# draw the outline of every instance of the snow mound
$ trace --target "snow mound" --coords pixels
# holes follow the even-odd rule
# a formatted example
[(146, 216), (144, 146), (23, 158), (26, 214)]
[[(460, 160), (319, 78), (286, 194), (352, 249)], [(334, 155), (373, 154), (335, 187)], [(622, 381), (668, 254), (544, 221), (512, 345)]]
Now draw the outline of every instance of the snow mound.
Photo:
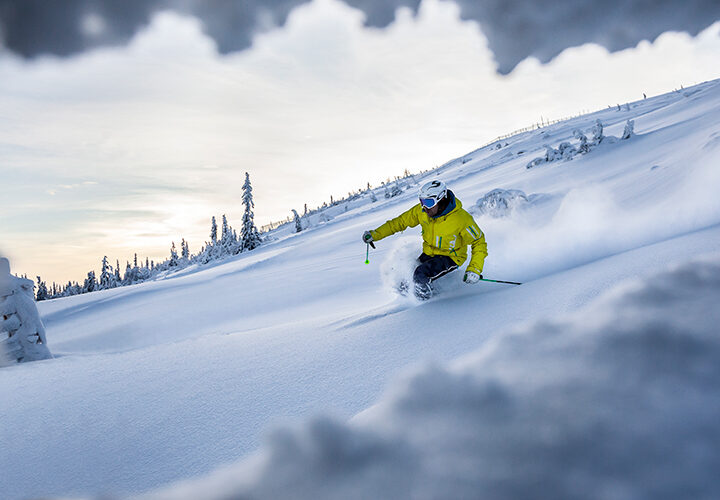
[(499, 218), (508, 216), (516, 209), (521, 208), (529, 203), (529, 198), (522, 190), (516, 190), (494, 189), (476, 201), (476, 212), (480, 215), (488, 215), (494, 218)]
[(0, 368), (9, 365), (15, 362), (34, 361), (53, 358), (48, 348), (44, 326), (40, 318), (34, 299), (34, 285), (32, 281), (11, 275), (9, 263), (6, 258), (0, 257)]
[(422, 365), (396, 383), (376, 405), (348, 423), (320, 417), (302, 426), (275, 432), (257, 456), (205, 478), (141, 497), (146, 499), (235, 498), (524, 498), (719, 498), (720, 438), (720, 336), (716, 327), (720, 320), (720, 254), (710, 259), (695, 261), (643, 281), (629, 282), (575, 314), (496, 337), (480, 350), (449, 366)]

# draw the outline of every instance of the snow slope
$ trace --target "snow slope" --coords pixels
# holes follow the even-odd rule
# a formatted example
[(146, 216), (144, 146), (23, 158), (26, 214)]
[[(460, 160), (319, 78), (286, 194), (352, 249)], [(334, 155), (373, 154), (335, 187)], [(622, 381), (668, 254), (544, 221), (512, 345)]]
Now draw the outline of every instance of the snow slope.
[[(679, 490), (715, 497), (720, 488), (707, 472), (718, 469), (718, 347), (716, 302), (720, 295), (720, 83), (716, 81), (631, 104), (630, 111), (610, 109), (516, 136), (473, 152), (417, 179), (443, 178), (488, 235), (485, 277), (525, 282), (519, 287), (486, 283), (464, 287), (457, 272), (440, 280), (441, 295), (425, 304), (394, 296), (391, 285), (420, 251), (418, 227), (378, 243), (367, 266), (360, 235), (415, 204), (415, 186), (396, 198), (371, 203), (370, 196), (328, 209), (329, 219), (295, 235), (288, 226), (273, 232), (274, 242), (220, 264), (184, 271), (161, 281), (39, 303), (54, 359), (0, 370), (0, 497), (10, 499), (58, 495), (137, 494), (196, 477), (201, 479), (148, 494), (152, 498), (222, 498), (227, 492), (252, 497), (455, 497), (517, 498), (535, 490), (552, 497), (676, 498)], [(607, 134), (620, 137), (627, 119), (634, 119), (636, 136), (624, 141), (602, 143), (585, 155), (526, 168), (529, 161), (572, 137), (575, 128), (587, 131), (600, 118)], [(500, 212), (487, 214), (475, 203), (494, 188), (525, 193)], [(267, 430), (280, 427), (269, 440), (262, 445)]]

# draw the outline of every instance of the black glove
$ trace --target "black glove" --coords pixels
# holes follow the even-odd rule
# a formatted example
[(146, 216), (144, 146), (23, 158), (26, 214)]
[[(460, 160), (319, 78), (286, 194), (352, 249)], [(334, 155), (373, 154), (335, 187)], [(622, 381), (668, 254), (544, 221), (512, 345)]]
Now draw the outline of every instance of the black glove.
[(365, 231), (362, 238), (363, 242), (370, 245), (375, 250), (375, 246), (373, 242), (372, 232), (370, 231)]

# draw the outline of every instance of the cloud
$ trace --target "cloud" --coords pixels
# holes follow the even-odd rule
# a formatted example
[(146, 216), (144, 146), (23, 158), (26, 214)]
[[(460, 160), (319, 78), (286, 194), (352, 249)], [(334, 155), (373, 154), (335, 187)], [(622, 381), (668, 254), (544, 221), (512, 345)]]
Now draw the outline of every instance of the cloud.
[(684, 31), (694, 36), (720, 18), (720, 3), (715, 0), (691, 0), (684, 2), (673, 0), (607, 0), (600, 2), (589, 0), (491, 0), (479, 2), (472, 0), (457, 0), (461, 7), (462, 17), (479, 22), (497, 62), (499, 73), (508, 73), (521, 61), (528, 57), (535, 57), (545, 64), (567, 48), (595, 42), (613, 52), (636, 46), (642, 40), (654, 41), (659, 35), (667, 31)]
[[(720, 3), (714, 0), (690, 0), (683, 2), (672, 0), (608, 0), (599, 4), (592, 0), (511, 0), (491, 0), (480, 2), (473, 0), (453, 0), (460, 6), (463, 18), (476, 21), (480, 24), (494, 54), (500, 73), (508, 73), (522, 60), (532, 56), (546, 63), (566, 48), (595, 42), (612, 51), (633, 47), (642, 40), (653, 40), (665, 31), (685, 31), (694, 36), (720, 18)], [(130, 0), (122, 2), (111, 0), (69, 0), (62, 2), (46, 2), (42, 0), (0, 0), (0, 33), (4, 34), (4, 44), (9, 50), (28, 58), (43, 54), (67, 56), (98, 46), (124, 43), (150, 22), (151, 15), (161, 10), (173, 10), (198, 17), (202, 22), (204, 31), (214, 40), (221, 54), (244, 50), (250, 46), (256, 33), (284, 24), (293, 8), (305, 4), (308, 0), (252, 0), (239, 2), (232, 0)], [(385, 27), (394, 21), (397, 8), (408, 8), (417, 14), (421, 0), (344, 0), (347, 4), (364, 12), (366, 26)]]

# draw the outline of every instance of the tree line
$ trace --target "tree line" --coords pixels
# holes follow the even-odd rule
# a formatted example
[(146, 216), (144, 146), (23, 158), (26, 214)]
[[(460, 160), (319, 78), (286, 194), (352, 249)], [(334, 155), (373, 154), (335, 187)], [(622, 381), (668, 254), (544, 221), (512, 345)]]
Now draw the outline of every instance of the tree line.
[(215, 215), (211, 218), (210, 238), (196, 255), (190, 252), (188, 242), (183, 238), (178, 249), (172, 241), (169, 258), (156, 264), (147, 257), (144, 262), (135, 254), (132, 265), (128, 260), (123, 274), (118, 259), (113, 267), (110, 263), (107, 256), (103, 256), (99, 277), (94, 270), (89, 271), (83, 282), (71, 281), (61, 286), (53, 282), (50, 286), (37, 275), (37, 285), (36, 300), (39, 301), (70, 296), (131, 285), (147, 281), (170, 271), (175, 271), (197, 263), (204, 264), (229, 256), (252, 250), (261, 245), (263, 241), (254, 222), (254, 203), (249, 173), (247, 173), (242, 189), (242, 201), (244, 208), (240, 235), (230, 226), (225, 215), (222, 216), (222, 225), (219, 232)]

